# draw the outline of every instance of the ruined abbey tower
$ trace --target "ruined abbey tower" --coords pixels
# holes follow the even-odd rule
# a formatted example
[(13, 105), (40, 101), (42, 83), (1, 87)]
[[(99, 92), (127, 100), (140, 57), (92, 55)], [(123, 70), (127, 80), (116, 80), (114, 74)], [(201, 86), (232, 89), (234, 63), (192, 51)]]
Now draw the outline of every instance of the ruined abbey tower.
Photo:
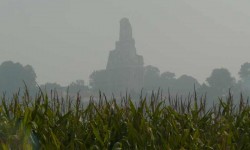
[(120, 20), (120, 30), (119, 41), (116, 42), (115, 49), (111, 51), (110, 50), (107, 66), (105, 71), (106, 77), (106, 87), (107, 87), (112, 91), (116, 91), (118, 90), (123, 91), (127, 90), (128, 92), (133, 91), (137, 92), (141, 90), (143, 83), (143, 57), (139, 55), (136, 53), (135, 40), (133, 39), (132, 28), (130, 23), (128, 19), (124, 18)]

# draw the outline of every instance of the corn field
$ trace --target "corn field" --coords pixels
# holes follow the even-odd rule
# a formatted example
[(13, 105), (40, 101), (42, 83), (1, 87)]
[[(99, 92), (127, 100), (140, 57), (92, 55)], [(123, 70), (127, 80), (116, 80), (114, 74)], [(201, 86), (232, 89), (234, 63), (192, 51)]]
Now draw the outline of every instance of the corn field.
[(134, 150), (139, 149), (183, 149), (190, 149), (194, 150), (199, 149), (250, 149), (250, 108), (247, 100), (246, 102), (242, 96), (238, 105), (234, 104), (233, 96), (229, 93), (226, 99), (218, 99), (218, 103), (210, 108), (206, 108), (206, 96), (198, 97), (195, 92), (185, 100), (181, 100), (177, 97), (163, 97), (159, 93), (152, 93), (151, 98), (147, 98), (142, 96), (137, 100), (132, 100), (130, 96), (126, 96), (119, 99), (112, 98), (108, 100), (104, 94), (100, 93), (97, 101), (90, 97), (89, 103), (85, 104), (81, 102), (81, 98), (79, 95), (73, 99), (66, 96), (65, 98), (57, 96), (56, 92), (53, 92), (49, 95), (40, 91), (35, 98), (31, 99), (27, 90), (21, 97), (17, 92), (10, 100), (3, 96), (0, 103), (0, 149), (82, 149), (98, 150), (101, 149), (130, 149)]

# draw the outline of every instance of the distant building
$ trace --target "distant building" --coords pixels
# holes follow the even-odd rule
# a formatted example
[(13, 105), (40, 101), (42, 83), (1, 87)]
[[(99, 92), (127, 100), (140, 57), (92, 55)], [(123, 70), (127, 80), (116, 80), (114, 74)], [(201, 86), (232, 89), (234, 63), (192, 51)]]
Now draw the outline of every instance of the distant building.
[(123, 18), (120, 22), (120, 30), (119, 41), (116, 42), (115, 49), (111, 51), (110, 51), (107, 65), (106, 70), (98, 71), (103, 74), (102, 75), (102, 80), (98, 79), (97, 83), (98, 82), (102, 82), (100, 83), (95, 85), (100, 85), (102, 88), (99, 89), (112, 92), (122, 92), (126, 91), (131, 92), (138, 92), (142, 89), (143, 85), (143, 74), (144, 68), (143, 57), (139, 55), (137, 55), (135, 45), (135, 40), (133, 39), (132, 32), (132, 28), (130, 23), (128, 19), (127, 18)]
[(121, 90), (132, 90), (137, 91), (141, 89), (143, 85), (143, 57), (139, 55), (137, 55), (135, 45), (135, 40), (133, 39), (132, 32), (132, 28), (130, 23), (128, 19), (127, 18), (123, 18), (120, 22), (120, 32), (119, 41), (116, 42), (116, 46), (114, 50), (110, 51), (109, 56), (109, 57), (106, 69), (107, 77), (107, 81), (109, 85), (110, 89), (116, 90), (117, 88)]

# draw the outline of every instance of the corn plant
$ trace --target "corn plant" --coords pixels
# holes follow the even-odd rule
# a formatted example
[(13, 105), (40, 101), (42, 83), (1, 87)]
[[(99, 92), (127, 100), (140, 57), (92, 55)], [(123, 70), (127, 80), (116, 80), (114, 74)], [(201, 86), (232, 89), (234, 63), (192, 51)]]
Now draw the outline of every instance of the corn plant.
[(229, 91), (227, 99), (218, 99), (218, 104), (206, 109), (206, 96), (197, 97), (196, 91), (185, 99), (178, 97), (163, 97), (160, 92), (152, 93), (150, 98), (140, 96), (139, 100), (133, 99), (128, 95), (119, 99), (113, 97), (110, 99), (100, 92), (98, 101), (91, 97), (88, 104), (81, 103), (81, 97), (78, 95), (73, 99), (69, 97), (59, 97), (56, 92), (51, 92), (49, 96), (41, 91), (33, 98), (30, 97), (27, 89), (23, 95), (19, 93), (13, 95), (11, 99), (6, 98), (3, 94), (1, 98), (0, 109), (0, 149), (100, 149), (212, 149), (250, 149), (250, 108), (247, 101), (241, 96), (239, 105), (233, 104), (233, 97)]

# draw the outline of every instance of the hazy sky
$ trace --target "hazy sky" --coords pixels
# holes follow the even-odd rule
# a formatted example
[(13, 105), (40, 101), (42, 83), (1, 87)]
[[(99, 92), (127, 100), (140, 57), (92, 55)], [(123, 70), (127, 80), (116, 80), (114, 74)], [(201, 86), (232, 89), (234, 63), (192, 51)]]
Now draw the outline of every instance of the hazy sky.
[(184, 74), (190, 75), (202, 82), (211, 74), (212, 69), (223, 67), (228, 68), (231, 73), (236, 77), (241, 65), (245, 62), (250, 62), (250, 1), (222, 0), (209, 0), (205, 1), (195, 0), (160, 0), (156, 1), (148, 0), (80, 0), (0, 0), (0, 63), (7, 60), (11, 60), (22, 63), (23, 65), (30, 64), (34, 67), (39, 83), (52, 82), (56, 82), (65, 85), (77, 79), (83, 79), (87, 82), (90, 74), (95, 70), (103, 69), (106, 67), (109, 51), (115, 48), (115, 43), (118, 39), (119, 29), (119, 20), (123, 17), (129, 18), (133, 28), (133, 32), (138, 54), (143, 55), (145, 65), (153, 65), (158, 67), (162, 72), (167, 71), (175, 72), (177, 76)]

